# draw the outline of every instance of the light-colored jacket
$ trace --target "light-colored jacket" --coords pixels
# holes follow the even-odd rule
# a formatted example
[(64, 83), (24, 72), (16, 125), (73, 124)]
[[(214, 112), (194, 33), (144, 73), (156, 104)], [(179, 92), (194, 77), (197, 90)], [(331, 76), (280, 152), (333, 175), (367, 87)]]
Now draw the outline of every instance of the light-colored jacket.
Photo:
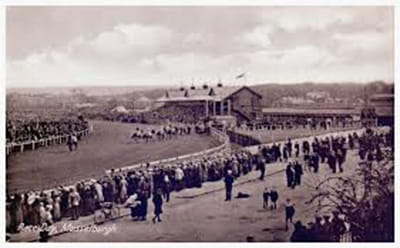
[(72, 206), (79, 206), (79, 205), (81, 198), (78, 192), (72, 192), (71, 194), (70, 192), (69, 201), (69, 205)]

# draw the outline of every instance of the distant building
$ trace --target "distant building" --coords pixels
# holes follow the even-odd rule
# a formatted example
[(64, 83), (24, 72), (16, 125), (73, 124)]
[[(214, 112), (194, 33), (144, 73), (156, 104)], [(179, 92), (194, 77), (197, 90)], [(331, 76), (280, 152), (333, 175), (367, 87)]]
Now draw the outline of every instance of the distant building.
[(310, 99), (306, 99), (302, 97), (298, 97), (286, 96), (287, 97), (282, 97), (280, 101), (279, 100), (278, 105), (285, 105), (306, 104), (311, 104), (315, 103), (314, 101)]
[(390, 126), (394, 124), (394, 94), (378, 94), (371, 96), (369, 100), (369, 106), (373, 111), (375, 115), (376, 120), (376, 124), (379, 126), (386, 126), (386, 125)]
[(321, 91), (311, 91), (313, 92), (309, 92), (306, 94), (306, 98), (313, 99), (319, 99), (330, 98), (330, 96), (329, 92)]

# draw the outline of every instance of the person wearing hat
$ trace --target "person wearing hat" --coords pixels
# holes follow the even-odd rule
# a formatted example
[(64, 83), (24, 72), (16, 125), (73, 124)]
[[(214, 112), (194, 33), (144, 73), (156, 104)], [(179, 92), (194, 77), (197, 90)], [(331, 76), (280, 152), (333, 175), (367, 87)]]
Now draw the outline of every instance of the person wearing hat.
[(266, 169), (265, 162), (261, 155), (258, 155), (257, 158), (257, 167), (260, 171), (261, 174), (260, 175), (259, 180), (264, 180), (265, 173)]
[(53, 212), (52, 210), (53, 216), (53, 220), (55, 221), (59, 221), (61, 218), (61, 202), (60, 193), (57, 191), (52, 191), (53, 203)]
[(295, 172), (292, 166), (292, 164), (290, 160), (286, 168), (286, 172), (287, 186), (288, 187), (293, 189), (295, 187), (294, 178)]
[(69, 191), (69, 206), (71, 210), (72, 215), (71, 219), (73, 220), (77, 220), (79, 217), (79, 210), (80, 202), (81, 198), (78, 192), (73, 188), (72, 187)]
[(277, 209), (277, 201), (279, 197), (279, 195), (275, 187), (271, 187), (273, 188), (271, 189), (269, 194), (271, 201), (271, 210)]
[(231, 199), (233, 186), (234, 180), (234, 176), (233, 178), (232, 172), (231, 170), (227, 170), (227, 173), (224, 179), (225, 184), (225, 188), (226, 196), (225, 201), (230, 201)]
[(332, 212), (333, 216), (331, 223), (332, 227), (332, 238), (333, 242), (339, 242), (340, 240), (340, 236), (344, 234), (346, 231), (346, 227), (344, 221), (339, 217), (339, 213), (338, 211), (334, 211)]
[(266, 209), (267, 211), (268, 207), (268, 202), (270, 197), (270, 193), (267, 187), (265, 187), (263, 194), (263, 209)]
[(294, 228), (295, 228), (291, 236), (290, 241), (293, 242), (308, 242), (307, 231), (306, 227), (300, 222), (302, 221), (298, 221), (294, 224)]
[(328, 215), (324, 215), (323, 218), (323, 223), (321, 226), (321, 242), (330, 242), (333, 240), (331, 239), (332, 233), (332, 225), (330, 221), (330, 216)]
[(315, 216), (315, 221), (311, 226), (309, 229), (310, 237), (310, 242), (323, 242), (322, 227), (322, 223), (321, 225), (322, 219), (320, 216)]
[(160, 188), (158, 188), (153, 195), (153, 199), (152, 199), (154, 206), (154, 215), (155, 215), (152, 220), (155, 225), (156, 221), (161, 222), (161, 220), (160, 215), (163, 213), (162, 208), (163, 201), (162, 197), (162, 193)]
[(289, 198), (287, 198), (285, 205), (285, 226), (286, 232), (288, 229), (288, 222), (291, 221), (289, 222), (293, 223), (293, 219), (295, 212), (294, 204), (293, 204)]
[(303, 174), (303, 172), (302, 165), (296, 160), (294, 163), (294, 168), (293, 166), (294, 172), (294, 185), (299, 185), (300, 187), (301, 183), (301, 178)]

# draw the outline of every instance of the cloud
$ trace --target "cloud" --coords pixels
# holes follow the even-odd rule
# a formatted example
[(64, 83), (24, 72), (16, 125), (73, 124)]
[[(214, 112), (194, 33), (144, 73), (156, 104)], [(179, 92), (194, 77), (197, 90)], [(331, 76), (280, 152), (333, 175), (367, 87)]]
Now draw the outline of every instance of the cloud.
[[(221, 79), (231, 83), (237, 73), (247, 72), (249, 82), (341, 81), (352, 81), (393, 80), (394, 63), (393, 18), (392, 8), (383, 7), (330, 7), (326, 8), (314, 7), (266, 7), (250, 8), (242, 7), (155, 8), (109, 9), (105, 7), (90, 11), (92, 18), (108, 17), (107, 21), (87, 22), (82, 18), (91, 8), (83, 10), (79, 8), (74, 12), (66, 12), (59, 8), (50, 15), (52, 8), (40, 11), (47, 18), (56, 21), (47, 23), (39, 17), (40, 22), (31, 24), (36, 19), (23, 17), (37, 11), (37, 7), (25, 12), (17, 18), (8, 17), (15, 22), (7, 29), (8, 37), (7, 53), (21, 47), (25, 55), (13, 52), (7, 55), (7, 82), (8, 86), (49, 85), (67, 85), (146, 84), (166, 84), (194, 78), (209, 80)], [(40, 35), (32, 35), (33, 43), (18, 39), (23, 29), (29, 36), (32, 30), (38, 31)], [(78, 19), (62, 20), (57, 16), (66, 17), (69, 15)], [(68, 35), (61, 33), (63, 25)]]

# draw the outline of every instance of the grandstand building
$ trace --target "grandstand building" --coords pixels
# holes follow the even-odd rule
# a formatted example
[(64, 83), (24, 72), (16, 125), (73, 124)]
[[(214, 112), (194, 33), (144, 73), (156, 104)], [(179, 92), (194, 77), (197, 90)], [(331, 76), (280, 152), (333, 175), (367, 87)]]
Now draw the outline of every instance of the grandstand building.
[(250, 121), (261, 117), (261, 102), (262, 96), (250, 88), (245, 86), (241, 87), (224, 87), (220, 85), (210, 88), (206, 85), (201, 88), (192, 87), (187, 89), (185, 88), (181, 88), (177, 90), (171, 90), (166, 92), (165, 95), (157, 100), (158, 103), (163, 103), (163, 109), (180, 109), (189, 108), (187, 112), (188, 115), (195, 115), (204, 117), (227, 116), (234, 116), (240, 122)]
[(394, 124), (394, 94), (377, 94), (370, 97), (369, 101), (369, 105), (372, 109), (376, 119), (376, 125), (381, 126), (389, 125), (390, 126)]

